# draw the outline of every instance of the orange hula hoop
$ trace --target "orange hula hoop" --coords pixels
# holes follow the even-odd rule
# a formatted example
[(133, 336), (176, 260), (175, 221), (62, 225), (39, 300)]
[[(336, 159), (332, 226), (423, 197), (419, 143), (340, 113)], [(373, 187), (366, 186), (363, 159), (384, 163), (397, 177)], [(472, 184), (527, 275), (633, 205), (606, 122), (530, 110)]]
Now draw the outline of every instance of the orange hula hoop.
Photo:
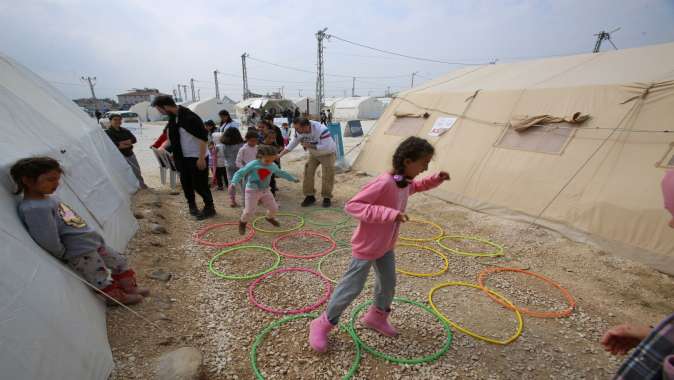
[[(513, 310), (513, 307), (522, 313), (533, 317), (542, 318), (556, 318), (567, 317), (571, 315), (576, 306), (576, 302), (570, 292), (559, 284), (552, 280), (542, 275), (522, 269), (514, 268), (490, 267), (492, 268), (487, 268), (480, 272), (477, 279), (478, 283), (483, 290), (491, 299), (505, 307)], [(561, 291), (569, 306), (565, 309), (560, 311), (541, 311), (533, 310), (523, 307), (519, 307), (513, 304), (513, 306), (506, 304), (496, 297), (486, 291), (485, 280), (488, 275), (496, 272), (516, 272), (535, 277), (551, 285)]]

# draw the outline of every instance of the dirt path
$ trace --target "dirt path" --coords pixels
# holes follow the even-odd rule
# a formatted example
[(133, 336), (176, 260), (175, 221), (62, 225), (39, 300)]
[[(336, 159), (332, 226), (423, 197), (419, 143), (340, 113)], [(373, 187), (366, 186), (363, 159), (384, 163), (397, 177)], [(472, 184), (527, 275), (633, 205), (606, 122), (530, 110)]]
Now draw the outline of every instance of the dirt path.
[[(355, 379), (518, 379), (523, 378), (606, 379), (615, 371), (622, 360), (607, 356), (596, 342), (607, 326), (627, 321), (653, 323), (671, 312), (673, 279), (648, 268), (571, 241), (549, 231), (466, 210), (423, 193), (410, 198), (409, 214), (438, 223), (448, 234), (480, 236), (505, 245), (506, 258), (488, 260), (448, 254), (448, 271), (440, 276), (421, 278), (399, 275), (397, 295), (424, 303), (432, 286), (445, 281), (475, 282), (476, 275), (490, 264), (527, 268), (557, 281), (573, 294), (579, 306), (569, 318), (543, 319), (524, 316), (524, 334), (512, 344), (503, 346), (489, 344), (454, 331), (454, 340), (448, 353), (432, 364), (412, 366), (393, 365), (365, 353)], [(129, 246), (128, 254), (144, 285), (150, 285), (154, 295), (134, 309), (163, 327), (159, 332), (122, 309), (109, 310), (108, 329), (117, 368), (112, 379), (152, 379), (156, 359), (160, 354), (184, 346), (195, 346), (204, 352), (206, 379), (253, 379), (249, 356), (255, 335), (278, 317), (249, 305), (246, 290), (251, 281), (227, 281), (208, 273), (207, 262), (218, 250), (194, 244), (190, 235), (201, 225), (187, 216), (182, 194), (173, 196), (165, 189), (155, 193), (141, 192), (136, 196), (135, 209), (145, 216), (139, 220), (141, 228)], [(343, 331), (334, 335), (330, 354), (314, 355), (306, 344), (308, 319), (299, 319), (270, 334), (259, 349), (258, 364), (267, 378), (340, 379), (355, 356), (351, 338)], [(455, 321), (482, 334), (503, 340), (514, 333), (516, 322), (513, 313), (499, 306), (474, 288), (450, 287), (439, 290), (434, 297), (438, 307)], [(360, 329), (359, 333), (366, 342), (395, 356), (424, 356), (440, 348), (445, 336), (439, 324), (417, 308), (395, 303), (392, 318), (403, 334), (395, 340), (385, 339)], [(517, 304), (543, 310), (561, 310), (566, 306), (560, 292), (544, 284), (521, 275), (495, 273), (486, 283)], [(293, 274), (273, 278), (260, 284), (256, 294), (260, 300), (276, 307), (299, 307), (311, 303), (323, 293), (320, 283), (311, 275)], [(216, 268), (228, 273), (252, 273), (273, 262), (269, 254), (243, 250), (237, 254), (224, 256)], [(433, 272), (442, 267), (443, 260), (432, 254), (402, 249), (397, 252), (397, 268), (418, 272)], [(338, 175), (335, 199), (339, 206), (371, 178), (348, 174)], [(281, 181), (281, 211), (303, 213), (297, 205), (301, 201), (300, 186)], [(348, 262), (348, 248), (324, 260), (324, 273), (337, 279)], [(241, 210), (227, 208), (224, 192), (214, 192), (219, 215), (208, 223), (236, 221)], [(167, 283), (145, 278), (144, 272), (164, 268), (174, 275)], [(297, 266), (315, 268), (319, 260), (283, 259), (281, 267)], [(168, 228), (168, 235), (154, 235), (148, 230), (151, 222), (158, 222)], [(250, 243), (269, 246), (274, 235), (258, 233)], [(428, 237), (430, 229), (409, 224), (405, 232)], [(323, 249), (321, 242), (302, 241), (303, 252)], [(236, 236), (233, 230), (223, 230), (209, 237), (228, 240)], [(284, 168), (299, 174), (302, 161), (284, 162)], [(367, 301), (372, 291), (367, 288), (355, 304)], [(308, 225), (310, 229), (329, 233), (332, 229)], [(295, 241), (285, 248), (300, 251)], [(156, 178), (148, 174), (150, 184), (157, 186)], [(349, 309), (341, 322), (348, 322)], [(293, 219), (281, 219), (287, 226)]]

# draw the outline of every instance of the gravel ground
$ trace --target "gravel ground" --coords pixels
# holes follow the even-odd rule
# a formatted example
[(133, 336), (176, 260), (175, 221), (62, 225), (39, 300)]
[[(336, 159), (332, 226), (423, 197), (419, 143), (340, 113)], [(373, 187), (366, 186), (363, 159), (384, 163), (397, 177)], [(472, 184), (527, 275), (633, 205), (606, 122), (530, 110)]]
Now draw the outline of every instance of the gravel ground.
[[(456, 331), (451, 349), (436, 362), (422, 365), (395, 365), (365, 353), (355, 379), (520, 379), (524, 377), (539, 379), (608, 379), (623, 360), (604, 353), (597, 341), (608, 326), (625, 322), (655, 323), (671, 311), (673, 278), (638, 264), (585, 245), (572, 242), (554, 232), (478, 213), (441, 201), (429, 194), (419, 194), (409, 199), (408, 214), (440, 224), (446, 233), (479, 236), (504, 245), (504, 258), (476, 258), (450, 254), (434, 243), (421, 243), (445, 252), (449, 265), (447, 272), (434, 278), (399, 275), (396, 294), (425, 304), (430, 288), (445, 281), (476, 282), (477, 273), (492, 265), (526, 268), (551, 278), (569, 290), (579, 304), (569, 318), (543, 319), (524, 316), (524, 332), (518, 340), (506, 346), (488, 344)], [(203, 224), (190, 219), (181, 196), (164, 189), (153, 192), (143, 191), (136, 196), (135, 207), (141, 228), (126, 252), (144, 284), (150, 287), (154, 295), (133, 309), (159, 327), (153, 327), (122, 309), (109, 308), (108, 330), (116, 366), (112, 379), (153, 379), (156, 359), (163, 353), (185, 346), (198, 347), (204, 354), (205, 379), (254, 379), (248, 356), (255, 336), (268, 324), (280, 318), (250, 305), (247, 298), (248, 281), (227, 281), (212, 275), (207, 269), (208, 260), (220, 250), (195, 244), (190, 235)], [(299, 319), (281, 326), (266, 337), (259, 349), (258, 361), (261, 372), (271, 379), (338, 379), (346, 372), (355, 354), (350, 336), (342, 330), (332, 335), (330, 352), (318, 356), (306, 346), (308, 319)], [(502, 339), (514, 333), (517, 324), (513, 312), (496, 304), (477, 289), (452, 286), (436, 291), (434, 302), (450, 319), (482, 335)], [(357, 332), (365, 342), (392, 355), (413, 356), (429, 354), (440, 347), (445, 335), (439, 323), (416, 307), (395, 303), (391, 319), (403, 334), (396, 339), (384, 338), (359, 327)], [(566, 304), (558, 289), (518, 273), (495, 273), (488, 277), (487, 284), (518, 305), (546, 311), (565, 309)], [(256, 291), (258, 299), (274, 307), (296, 307), (315, 302), (323, 286), (312, 276), (299, 272), (270, 277)], [(271, 254), (241, 250), (221, 257), (216, 266), (225, 273), (242, 274), (254, 272), (273, 263)], [(429, 272), (439, 269), (443, 261), (426, 251), (400, 251), (397, 260), (399, 268)], [(337, 208), (371, 178), (348, 174), (338, 175), (335, 198)], [(300, 213), (300, 186), (280, 180), (281, 211)], [(236, 221), (241, 210), (227, 207), (226, 193), (215, 192), (219, 216), (208, 223)], [(326, 258), (322, 270), (331, 277), (338, 278), (348, 263), (348, 251)], [(283, 259), (281, 267), (301, 266), (316, 269), (319, 259)], [(146, 278), (144, 274), (162, 267), (173, 275), (167, 283)], [(303, 163), (297, 154), (284, 162), (284, 168), (300, 175)], [(148, 183), (159, 186), (152, 161), (142, 160)], [(211, 240), (235, 239), (236, 232), (226, 228), (207, 235)], [(249, 243), (270, 246), (277, 234), (257, 234)], [(155, 222), (167, 227), (168, 235), (152, 235), (149, 225)], [(410, 225), (405, 233), (428, 236), (432, 230)], [(323, 247), (321, 241), (306, 241), (306, 253)], [(456, 245), (471, 250), (487, 249), (479, 244), (460, 242)], [(307, 224), (306, 229), (329, 234), (332, 228)], [(368, 286), (354, 304), (370, 300), (371, 292)], [(293, 218), (280, 219), (284, 226), (293, 223)], [(348, 308), (342, 322), (347, 322), (353, 307)], [(325, 222), (336, 215), (322, 215)]]

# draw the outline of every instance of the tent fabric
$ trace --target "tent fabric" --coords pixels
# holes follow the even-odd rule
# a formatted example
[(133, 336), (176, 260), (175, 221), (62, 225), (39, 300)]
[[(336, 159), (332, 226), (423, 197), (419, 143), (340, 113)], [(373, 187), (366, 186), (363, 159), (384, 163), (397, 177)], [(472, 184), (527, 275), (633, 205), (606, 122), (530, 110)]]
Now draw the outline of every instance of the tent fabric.
[(350, 97), (337, 100), (334, 104), (333, 117), (336, 119), (348, 120), (355, 119), (377, 119), (383, 112), (385, 107), (380, 101), (373, 97)]
[[(543, 225), (561, 232), (569, 238), (594, 244), (606, 251), (648, 264), (663, 272), (674, 274), (674, 234), (667, 224), (669, 216), (664, 208), (659, 184), (674, 156), (670, 144), (674, 139), (668, 131), (674, 115), (674, 43), (617, 51), (474, 67), (458, 70), (399, 94), (385, 111), (354, 164), (355, 168), (373, 173), (389, 170), (389, 160), (398, 144), (408, 136), (415, 135), (428, 139), (437, 149), (429, 170), (448, 170), (453, 179), (432, 192), (437, 196), (476, 210)], [(517, 115), (571, 115), (577, 112), (592, 117), (574, 128), (563, 141), (563, 148), (553, 153), (541, 153), (535, 149), (559, 137), (557, 128), (537, 129), (534, 137), (528, 130), (520, 133), (540, 140), (529, 148), (509, 148), (500, 144), (510, 131), (509, 122)], [(439, 137), (427, 136), (437, 118), (448, 116), (458, 118), (452, 128)], [(421, 115), (427, 112), (430, 116), (415, 123), (395, 115)], [(401, 128), (401, 120), (409, 124), (409, 128)]]
[(549, 115), (545, 115), (529, 116), (525, 115), (516, 116), (507, 124), (513, 129), (519, 132), (524, 131), (534, 126), (539, 126), (560, 123), (567, 123), (573, 125), (580, 125), (589, 119), (591, 115), (584, 115), (579, 112), (575, 112), (573, 115), (566, 117), (560, 117)]
[(146, 122), (150, 122), (159, 121), (162, 119), (162, 115), (153, 107), (151, 107), (151, 103), (148, 101), (144, 101), (136, 104), (130, 107), (129, 111), (138, 114), (141, 119), (141, 121)]
[(0, 366), (4, 377), (14, 379), (107, 379), (113, 367), (112, 356), (107, 339), (105, 305), (69, 269), (38, 246), (28, 234), (17, 215), (18, 197), (13, 195), (14, 185), (9, 176), (9, 168), (18, 159), (34, 155), (47, 155), (58, 159), (65, 169), (57, 194), (102, 234), (110, 246), (122, 252), (138, 227), (130, 209), (130, 196), (139, 185), (126, 161), (95, 121), (46, 82), (7, 56), (0, 54), (0, 128), (4, 136), (1, 140), (0, 174), (0, 208), (4, 216), (0, 225), (0, 238), (4, 245), (0, 252)]
[[(310, 113), (316, 110), (316, 103), (315, 98), (309, 97), (298, 97), (288, 99), (293, 102), (295, 106), (299, 109), (301, 113)], [(308, 103), (308, 108), (307, 106)]]
[(235, 104), (227, 98), (224, 101), (214, 97), (189, 104), (187, 107), (198, 115), (203, 121), (212, 120), (218, 124), (219, 118), (218, 113), (222, 110), (227, 110), (233, 116)]

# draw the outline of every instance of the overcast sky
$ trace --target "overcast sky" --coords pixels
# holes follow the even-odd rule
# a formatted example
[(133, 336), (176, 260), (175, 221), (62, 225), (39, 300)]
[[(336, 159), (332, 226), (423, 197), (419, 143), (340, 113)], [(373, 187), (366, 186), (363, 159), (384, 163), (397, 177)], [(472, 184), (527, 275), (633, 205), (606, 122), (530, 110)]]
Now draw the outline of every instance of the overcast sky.
[[(619, 49), (674, 41), (674, 2), (670, 0), (556, 0), (538, 1), (498, 0), (322, 1), (266, 1), (262, 0), (228, 1), (63, 0), (37, 1), (0, 0), (0, 50), (27, 66), (72, 98), (89, 96), (88, 88), (79, 80), (82, 75), (97, 76), (97, 97), (111, 97), (131, 88), (154, 87), (170, 94), (177, 84), (189, 84), (189, 79), (194, 78), (203, 98), (214, 96), (213, 70), (220, 70), (220, 91), (235, 100), (241, 99), (241, 53), (249, 53), (248, 72), (251, 91), (262, 93), (283, 89), (286, 96), (313, 95), (315, 91), (316, 31), (328, 26), (328, 33), (356, 42), (402, 53), (448, 61), (479, 63), (498, 59), (499, 64), (525, 58), (590, 52), (594, 45), (596, 32), (621, 27), (612, 37)], [(326, 92), (328, 96), (340, 96), (351, 93), (351, 76), (356, 76), (356, 93), (360, 95), (382, 95), (388, 86), (394, 91), (410, 87), (411, 72), (418, 72), (416, 84), (461, 66), (417, 61), (386, 55), (332, 39), (325, 44)], [(284, 69), (254, 59), (298, 68), (309, 72)], [(601, 50), (613, 49), (608, 43)]]

